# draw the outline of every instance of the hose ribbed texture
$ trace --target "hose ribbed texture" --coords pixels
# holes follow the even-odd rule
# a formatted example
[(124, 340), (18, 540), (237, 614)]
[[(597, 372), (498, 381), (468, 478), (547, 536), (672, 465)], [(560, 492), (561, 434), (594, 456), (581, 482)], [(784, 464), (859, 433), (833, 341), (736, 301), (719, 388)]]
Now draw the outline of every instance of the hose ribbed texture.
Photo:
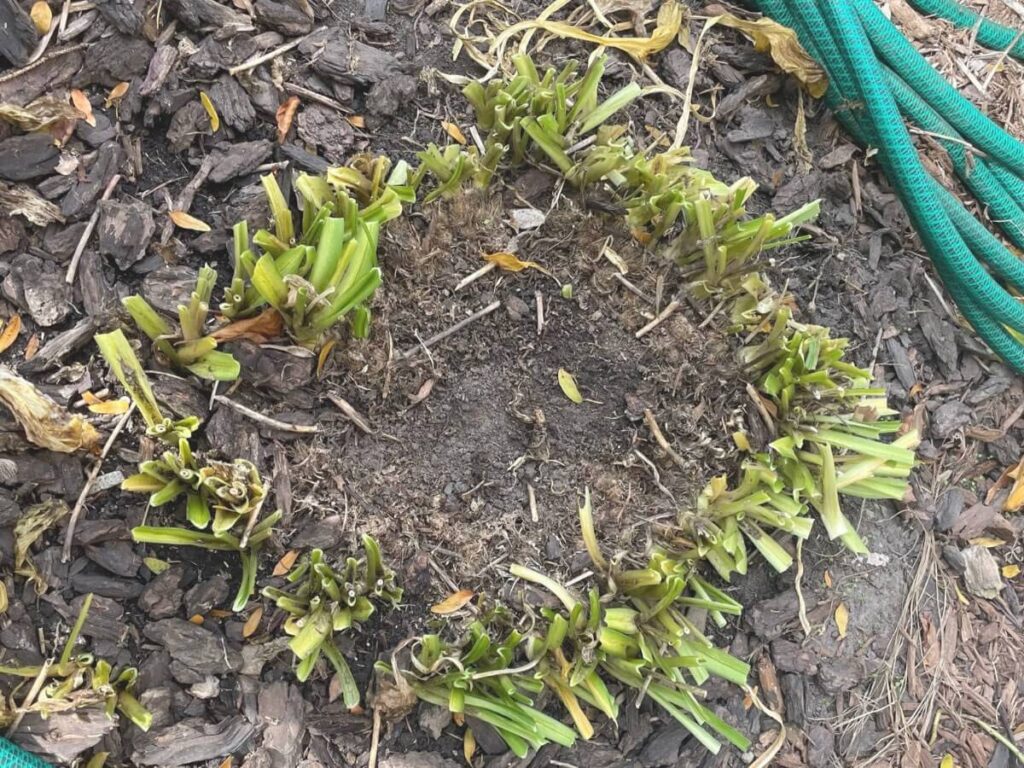
[(37, 757), (21, 749), (5, 739), (0, 738), (0, 768), (49, 768), (48, 764)]
[(1024, 372), (1024, 346), (1010, 331), (1024, 334), (1024, 305), (1006, 290), (1024, 291), (1024, 263), (925, 170), (903, 118), (932, 136), (947, 152), (956, 175), (984, 206), (985, 212), (1011, 242), (1024, 249), (1024, 145), (1000, 129), (942, 78), (869, 0), (755, 0), (766, 14), (794, 29), (808, 52), (826, 68), (831, 82), (825, 100), (843, 126), (861, 146), (877, 148), (880, 165), (899, 196), (942, 281), (966, 319), (995, 352), (1017, 371)]
[(1020, 31), (999, 24), (981, 16), (974, 11), (951, 0), (910, 0), (910, 2), (919, 12), (943, 18), (959, 27), (967, 29), (977, 29), (976, 40), (982, 45), (993, 50), (1002, 51), (1009, 50), (1009, 54), (1017, 58), (1024, 59), (1024, 36)]

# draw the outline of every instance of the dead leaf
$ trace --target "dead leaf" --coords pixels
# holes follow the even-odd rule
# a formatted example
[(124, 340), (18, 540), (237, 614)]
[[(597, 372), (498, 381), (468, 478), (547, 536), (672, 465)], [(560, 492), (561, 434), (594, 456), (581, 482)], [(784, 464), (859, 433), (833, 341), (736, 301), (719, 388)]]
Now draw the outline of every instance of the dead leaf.
[(476, 742), (475, 737), (471, 728), (467, 728), (464, 733), (463, 746), (463, 752), (464, 758), (469, 765), (473, 766), (472, 759), (476, 750)]
[(336, 339), (329, 339), (320, 350), (318, 357), (317, 372), (316, 370), (318, 380), (322, 379), (326, 365), (336, 344)]
[(455, 612), (461, 609), (473, 598), (475, 593), (471, 590), (463, 589), (453, 593), (439, 603), (431, 607), (431, 612), (438, 615), (447, 615)]
[(95, 127), (96, 122), (91, 103), (83, 91), (74, 88), (70, 93), (72, 103), (77, 111), (81, 113), (82, 117), (88, 125)]
[(953, 756), (948, 753), (943, 756), (940, 762), (940, 768), (955, 768), (955, 764)]
[(108, 107), (117, 102), (126, 94), (131, 84), (127, 82), (118, 82), (109, 93), (105, 101), (105, 106)]
[(204, 617), (200, 614), (195, 614), (189, 618), (189, 622), (190, 622), (196, 625), (202, 625), (205, 621)]
[(849, 618), (849, 611), (845, 603), (840, 603), (836, 608), (834, 616), (840, 639), (847, 637), (847, 633)]
[(356, 115), (346, 116), (346, 121), (353, 127), (359, 129), (364, 129), (366, 124), (364, 116)]
[(20, 315), (14, 314), (7, 322), (0, 333), (0, 353), (6, 351), (16, 340), (20, 332), (22, 326)]
[(483, 255), (484, 260), (495, 265), (504, 270), (512, 272), (520, 272), (528, 268), (537, 270), (549, 276), (553, 276), (551, 272), (535, 262), (531, 261), (523, 261), (510, 252), (501, 251)]
[(30, 16), (37, 31), (41, 36), (49, 32), (53, 18), (52, 12), (48, 4), (43, 0), (39, 0), (31, 6)]
[(263, 344), (280, 337), (283, 333), (283, 321), (280, 314), (274, 308), (268, 308), (258, 315), (233, 322), (216, 330), (210, 335), (219, 342), (223, 342), (241, 339), (245, 339), (257, 344)]
[(178, 210), (174, 210), (169, 213), (170, 219), (177, 227), (188, 230), (200, 232), (207, 232), (211, 231), (211, 227), (207, 224), (184, 211)]
[(47, 588), (46, 581), (28, 556), (32, 544), (40, 538), (43, 533), (70, 513), (68, 505), (62, 500), (49, 500), (26, 509), (16, 524), (14, 530), (14, 573), (24, 576), (35, 585), (36, 592), (41, 595)]
[(559, 368), (557, 376), (559, 385), (566, 397), (576, 404), (581, 404), (584, 399), (580, 393), (576, 382), (573, 376), (563, 368)]
[(833, 580), (830, 571), (826, 569), (823, 575), (823, 580), (826, 588), (831, 589), (833, 585)]
[(283, 144), (289, 132), (300, 101), (297, 96), (291, 96), (279, 106), (276, 112), (277, 138), (279, 144)]
[(233, 755), (228, 755), (222, 762), (219, 766), (219, 768), (232, 768), (234, 761)]
[(104, 400), (86, 405), (88, 409), (91, 413), (103, 415), (120, 415), (126, 413), (131, 406), (131, 400), (127, 397), (123, 397), (115, 400)]
[(1021, 572), (1020, 566), (1016, 564), (1010, 564), (1002, 566), (1001, 572), (1003, 577), (1009, 579), (1016, 578)]
[(71, 414), (37, 389), (30, 383), (6, 367), (0, 366), (0, 401), (8, 408), (25, 431), (28, 440), (39, 447), (63, 453), (71, 453), (81, 450), (91, 450), (97, 447), (100, 435), (92, 425), (79, 416)]
[(209, 118), (212, 132), (215, 133), (219, 130), (220, 124), (220, 119), (216, 109), (209, 96), (204, 91), (200, 91), (199, 95), (201, 103), (205, 110)]
[[(716, 23), (737, 29), (753, 41), (755, 50), (769, 53), (776, 64), (785, 72), (794, 76), (807, 90), (810, 95), (816, 98), (822, 98), (828, 87), (828, 79), (824, 70), (806, 51), (800, 43), (795, 32), (768, 17), (764, 17), (754, 20), (740, 18), (730, 13), (722, 13), (715, 18)], [(713, 8), (704, 10), (709, 13), (715, 12)]]
[(38, 351), (40, 344), (39, 335), (34, 333), (27, 343), (24, 352), (24, 359), (27, 361), (33, 359)]
[(242, 634), (245, 639), (253, 635), (257, 630), (263, 615), (263, 610), (261, 606), (258, 605), (246, 621), (243, 627)]
[(416, 394), (410, 398), (410, 407), (418, 404), (427, 398), (430, 394), (435, 383), (435, 379), (427, 379), (420, 387)]
[(1002, 539), (990, 536), (983, 536), (968, 540), (970, 544), (986, 548), (993, 548), (1003, 546), (1007, 543)]
[(36, 131), (45, 129), (63, 120), (73, 119), (80, 119), (81, 115), (76, 109), (65, 100), (52, 95), (46, 95), (38, 98), (26, 105), (22, 106), (8, 102), (0, 103), (0, 120), (13, 124), (25, 131)]
[(272, 573), (273, 576), (282, 576), (288, 573), (296, 561), (299, 553), (298, 550), (288, 550), (280, 559), (275, 566)]
[(467, 144), (466, 138), (459, 126), (454, 123), (447, 121), (442, 121), (441, 124), (446, 133), (456, 142), (463, 146)]

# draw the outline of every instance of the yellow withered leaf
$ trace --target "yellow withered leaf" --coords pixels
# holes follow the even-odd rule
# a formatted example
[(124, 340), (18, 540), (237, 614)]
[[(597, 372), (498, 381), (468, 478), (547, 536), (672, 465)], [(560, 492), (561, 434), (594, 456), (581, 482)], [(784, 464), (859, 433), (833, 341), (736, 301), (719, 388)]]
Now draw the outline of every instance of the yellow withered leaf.
[(16, 341), (21, 329), (21, 320), (20, 315), (15, 314), (9, 319), (0, 332), (0, 353), (5, 351)]
[(158, 575), (166, 571), (170, 567), (170, 563), (161, 559), (153, 557), (144, 557), (143, 562), (146, 566), (154, 575)]
[(806, 51), (800, 43), (795, 32), (768, 17), (764, 17), (754, 20), (740, 18), (730, 13), (723, 13), (714, 18), (716, 23), (737, 29), (753, 41), (755, 50), (768, 53), (783, 72), (793, 75), (815, 98), (823, 97), (828, 87), (828, 79), (824, 70)]
[(461, 145), (466, 145), (467, 139), (459, 126), (454, 123), (447, 121), (442, 121), (441, 124), (446, 133), (455, 141)]
[(30, 16), (37, 31), (41, 35), (49, 32), (53, 17), (52, 12), (48, 4), (45, 0), (39, 0), (31, 6)]
[(353, 127), (359, 129), (364, 129), (366, 125), (365, 117), (358, 115), (345, 116), (346, 121)]
[(246, 621), (243, 627), (242, 633), (243, 637), (247, 638), (253, 635), (257, 630), (263, 615), (263, 608), (258, 605)]
[(183, 229), (205, 233), (211, 231), (211, 227), (208, 224), (184, 211), (178, 210), (174, 210), (169, 213), (170, 220), (178, 227)]
[(993, 548), (1002, 546), (1006, 544), (1004, 540), (997, 537), (989, 536), (975, 537), (969, 541), (970, 544), (986, 548)]
[(204, 91), (200, 91), (199, 95), (201, 103), (205, 110), (209, 118), (212, 132), (216, 133), (219, 129), (220, 125), (220, 119), (216, 109), (209, 96)]
[(468, 728), (464, 731), (463, 752), (464, 758), (469, 765), (472, 766), (472, 759), (476, 751), (476, 741), (472, 729)]
[(520, 272), (526, 269), (535, 269), (549, 276), (552, 276), (551, 272), (536, 262), (520, 260), (519, 258), (510, 252), (501, 251), (483, 255), (484, 260), (494, 264), (504, 270), (514, 272)]
[(845, 603), (840, 603), (836, 608), (834, 616), (840, 639), (847, 637), (847, 632), (849, 620), (849, 611)]
[(29, 338), (24, 351), (24, 359), (28, 361), (34, 358), (38, 351), (40, 346), (40, 339), (38, 334), (34, 334)]
[(92, 413), (104, 415), (120, 415), (125, 413), (131, 407), (131, 400), (127, 397), (123, 397), (115, 400), (103, 400), (94, 403), (88, 404), (88, 410)]
[(573, 375), (561, 367), (558, 372), (558, 381), (559, 385), (566, 397), (576, 404), (580, 404), (584, 401), (579, 389)]
[(70, 93), (71, 100), (73, 105), (88, 125), (95, 126), (96, 122), (91, 103), (83, 91), (74, 88)]
[(0, 403), (7, 407), (24, 430), (28, 441), (45, 449), (65, 453), (72, 453), (79, 450), (95, 449), (101, 436), (92, 425), (77, 415), (73, 415), (38, 390), (35, 386), (6, 367), (0, 366)]
[(336, 344), (336, 340), (330, 338), (321, 349), (318, 355), (318, 359), (316, 371), (317, 378), (318, 380), (322, 379), (327, 362), (330, 358)]
[(127, 82), (118, 82), (109, 93), (105, 101), (105, 106), (108, 107), (121, 99), (127, 92), (131, 84)]
[(948, 753), (943, 756), (940, 762), (940, 768), (956, 768), (953, 756)]
[(471, 590), (463, 589), (453, 593), (439, 603), (431, 607), (431, 612), (438, 615), (445, 615), (453, 613), (463, 608), (473, 598), (475, 593)]
[(286, 574), (290, 571), (296, 560), (299, 554), (298, 550), (290, 550), (283, 555), (275, 566), (272, 573), (273, 576), (281, 576)]
[(1021, 572), (1020, 566), (1016, 564), (1009, 564), (1002, 567), (1001, 572), (1003, 577), (1007, 579), (1016, 578)]

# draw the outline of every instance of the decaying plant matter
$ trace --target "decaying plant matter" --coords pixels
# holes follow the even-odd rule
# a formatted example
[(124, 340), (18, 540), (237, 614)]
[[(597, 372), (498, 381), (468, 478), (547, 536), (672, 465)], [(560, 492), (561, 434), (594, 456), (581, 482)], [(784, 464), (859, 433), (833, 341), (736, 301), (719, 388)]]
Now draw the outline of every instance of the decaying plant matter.
[(19, 712), (37, 712), (43, 717), (60, 712), (92, 707), (102, 707), (107, 716), (112, 718), (118, 712), (144, 731), (148, 730), (152, 722), (152, 715), (135, 697), (134, 690), (138, 674), (136, 668), (125, 668), (115, 671), (108, 662), (86, 653), (75, 654), (75, 647), (91, 606), (93, 594), (87, 594), (59, 659), (40, 666), (0, 666), (0, 675), (36, 681), (41, 675), (46, 682), (34, 700), (26, 707), (8, 708), (5, 700), (0, 696), (0, 726), (7, 727)]
[(349, 667), (336, 642), (341, 634), (368, 620), (375, 610), (375, 602), (393, 606), (401, 602), (402, 590), (396, 585), (394, 572), (383, 563), (379, 546), (371, 536), (364, 535), (362, 540), (364, 552), (363, 558), (348, 557), (342, 566), (334, 568), (326, 561), (322, 550), (314, 549), (297, 562), (287, 575), (288, 588), (265, 587), (261, 593), (288, 615), (283, 624), (284, 631), (291, 636), (289, 647), (298, 661), (296, 676), (301, 681), (307, 680), (322, 654), (336, 671), (344, 703), (349, 708), (359, 705), (360, 695)]

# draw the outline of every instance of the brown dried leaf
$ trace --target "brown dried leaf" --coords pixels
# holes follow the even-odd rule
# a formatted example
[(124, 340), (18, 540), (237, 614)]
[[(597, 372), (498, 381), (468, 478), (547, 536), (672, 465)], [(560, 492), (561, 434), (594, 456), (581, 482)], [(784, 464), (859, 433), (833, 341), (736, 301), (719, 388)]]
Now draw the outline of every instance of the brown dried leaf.
[(0, 209), (10, 216), (17, 215), (22, 216), (30, 222), (41, 227), (53, 222), (64, 222), (59, 208), (51, 202), (41, 197), (31, 188), (25, 185), (16, 185), (10, 186), (0, 183)]
[(53, 19), (53, 15), (48, 3), (43, 0), (39, 0), (31, 6), (30, 16), (37, 31), (41, 36), (49, 32)]
[(427, 398), (430, 394), (436, 381), (432, 378), (426, 380), (420, 387), (416, 394), (410, 398), (410, 406), (415, 406)]
[(7, 407), (24, 430), (29, 441), (42, 448), (64, 453), (72, 453), (79, 450), (91, 450), (97, 447), (100, 435), (90, 423), (79, 416), (71, 414), (37, 389), (29, 382), (7, 368), (0, 366), (0, 401)]
[(253, 635), (257, 630), (263, 615), (263, 610), (261, 606), (258, 605), (246, 621), (243, 627), (242, 634), (245, 639)]
[(280, 314), (274, 308), (268, 308), (256, 316), (236, 321), (214, 331), (211, 336), (219, 342), (224, 342), (242, 338), (258, 344), (263, 344), (280, 337), (283, 333), (283, 322)]
[(300, 101), (297, 96), (291, 96), (279, 106), (276, 112), (277, 138), (279, 144), (283, 144), (289, 132)]
[(806, 51), (800, 43), (794, 31), (767, 17), (762, 17), (755, 20), (740, 18), (730, 13), (723, 13), (715, 17), (715, 23), (737, 29), (753, 41), (755, 50), (769, 53), (779, 68), (795, 77), (814, 98), (821, 98), (828, 87), (828, 79), (824, 70)]
[(61, 500), (49, 500), (26, 509), (16, 524), (14, 530), (14, 569), (16, 574), (24, 576), (35, 585), (37, 593), (42, 594), (46, 589), (47, 583), (28, 556), (31, 546), (47, 530), (69, 514), (70, 510), (67, 504)]
[(0, 333), (0, 353), (6, 351), (16, 340), (20, 332), (22, 325), (20, 315), (14, 314), (7, 322)]
[(296, 561), (299, 553), (298, 550), (288, 550), (280, 559), (275, 566), (272, 573), (273, 576), (282, 576), (288, 573)]
[(108, 107), (117, 102), (126, 94), (131, 84), (127, 82), (118, 82), (109, 93), (105, 101), (105, 106)]
[(91, 103), (83, 91), (74, 88), (70, 93), (72, 103), (77, 111), (81, 114), (86, 123), (91, 126), (95, 126), (96, 122)]
[(212, 230), (209, 225), (184, 211), (178, 210), (174, 210), (169, 213), (170, 219), (177, 227), (188, 230), (200, 232), (208, 232)]
[(318, 355), (318, 359), (316, 373), (318, 380), (322, 379), (327, 363), (336, 345), (336, 339), (329, 339), (321, 349)]
[(431, 607), (431, 612), (437, 615), (447, 615), (455, 612), (463, 608), (473, 598), (475, 593), (472, 590), (464, 589), (453, 593), (439, 603)]
[(24, 352), (24, 359), (28, 361), (33, 359), (37, 353), (40, 345), (39, 334), (33, 334), (27, 343)]
[(359, 129), (364, 129), (366, 125), (364, 117), (359, 115), (353, 115), (351, 116), (346, 116), (346, 121), (353, 127)]

